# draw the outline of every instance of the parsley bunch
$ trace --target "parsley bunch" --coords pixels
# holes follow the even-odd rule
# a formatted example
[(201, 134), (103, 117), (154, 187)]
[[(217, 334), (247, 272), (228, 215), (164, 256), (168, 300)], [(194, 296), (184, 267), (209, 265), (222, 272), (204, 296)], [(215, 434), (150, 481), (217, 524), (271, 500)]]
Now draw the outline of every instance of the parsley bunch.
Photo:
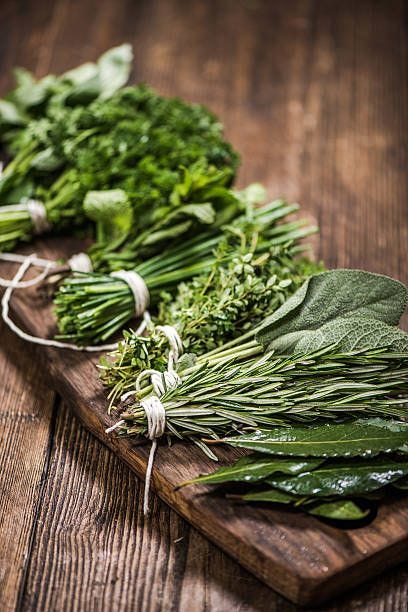
[[(106, 227), (98, 255), (115, 239), (138, 235), (141, 230), (147, 230), (168, 212), (184, 204), (205, 203), (209, 200), (193, 199), (202, 188), (212, 182), (213, 188), (223, 189), (232, 182), (238, 162), (237, 155), (223, 137), (222, 127), (215, 116), (202, 106), (187, 103), (175, 98), (164, 98), (144, 85), (122, 88), (123, 80), (117, 82), (118, 88), (90, 96), (92, 88), (88, 83), (87, 91), (79, 95), (80, 83), (74, 88), (72, 75), (55, 78), (39, 87), (44, 95), (33, 108), (23, 108), (16, 103), (22, 98), (21, 83), (11, 97), (0, 104), (0, 131), (11, 158), (0, 179), (0, 197), (2, 204), (14, 204), (25, 198), (35, 198), (44, 203), (48, 220), (56, 230), (83, 225), (88, 217)], [(0, 249), (12, 248), (17, 241), (30, 239), (33, 229), (29, 214), (0, 208)], [(10, 114), (14, 107), (16, 126), (7, 125), (5, 109)], [(185, 216), (198, 218), (199, 211), (184, 211)], [(111, 215), (112, 198), (120, 210)], [(213, 198), (226, 196), (222, 194), (211, 193)], [(123, 201), (127, 212), (123, 219)], [(178, 222), (178, 236), (183, 231)]]

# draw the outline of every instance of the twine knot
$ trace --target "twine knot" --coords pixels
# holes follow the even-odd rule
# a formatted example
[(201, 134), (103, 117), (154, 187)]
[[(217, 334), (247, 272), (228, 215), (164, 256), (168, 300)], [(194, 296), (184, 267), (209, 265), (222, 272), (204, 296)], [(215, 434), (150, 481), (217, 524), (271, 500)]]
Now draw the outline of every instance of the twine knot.
[(121, 270), (120, 271), (112, 272), (110, 277), (118, 278), (124, 281), (128, 285), (132, 292), (134, 298), (135, 308), (135, 315), (138, 317), (144, 314), (148, 307), (150, 298), (148, 289), (144, 280), (137, 272)]
[(47, 211), (45, 205), (41, 201), (29, 198), (25, 203), (26, 208), (30, 216), (32, 221), (35, 234), (41, 234), (51, 229), (51, 225), (47, 218)]
[(92, 262), (89, 256), (83, 252), (79, 252), (81, 253), (73, 254), (68, 260), (68, 264), (72, 272), (91, 273), (93, 272), (93, 267)]

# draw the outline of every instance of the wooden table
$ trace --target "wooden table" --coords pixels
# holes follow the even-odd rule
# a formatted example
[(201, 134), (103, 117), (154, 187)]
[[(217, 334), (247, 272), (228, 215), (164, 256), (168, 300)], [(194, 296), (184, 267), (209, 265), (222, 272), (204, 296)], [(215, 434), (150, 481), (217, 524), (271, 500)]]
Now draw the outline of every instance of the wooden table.
[[(404, 39), (403, 0), (364, 1), (180, 0), (161, 1), (89, 0), (24, 1), (2, 0), (0, 34), (0, 92), (5, 92), (11, 84), (10, 69), (21, 64), (42, 75), (50, 71), (60, 72), (101, 53), (110, 46), (129, 40), (135, 47), (135, 66), (131, 81), (145, 80), (162, 92), (206, 103), (223, 118), (228, 136), (243, 155), (240, 184), (255, 180), (265, 181), (271, 196), (283, 194), (301, 202), (310, 217), (318, 221), (322, 233), (315, 253), (331, 266), (358, 267), (389, 274), (407, 282), (408, 211), (407, 148), (407, 48)], [(45, 384), (35, 352), (0, 328), (0, 610), (244, 610), (293, 611), (296, 607), (272, 592), (208, 542), (156, 498), (150, 522), (143, 521), (141, 486), (127, 468), (79, 425)], [(407, 611), (408, 569), (398, 568), (326, 607), (325, 611)]]

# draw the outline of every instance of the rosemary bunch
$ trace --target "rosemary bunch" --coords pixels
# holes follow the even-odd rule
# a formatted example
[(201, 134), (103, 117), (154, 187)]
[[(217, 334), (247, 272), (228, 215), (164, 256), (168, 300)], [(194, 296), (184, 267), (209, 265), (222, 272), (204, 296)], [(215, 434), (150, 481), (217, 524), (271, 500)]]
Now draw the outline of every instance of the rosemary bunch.
[[(205, 233), (142, 262), (133, 268), (144, 280), (149, 290), (152, 306), (156, 306), (164, 291), (173, 291), (178, 283), (202, 273), (209, 273), (218, 257), (222, 261), (230, 261), (235, 253), (239, 252), (240, 244), (257, 231), (259, 235), (253, 246), (253, 256), (258, 257), (266, 256), (265, 263), (268, 259), (268, 250), (290, 240), (309, 234), (314, 228), (307, 227), (301, 222), (277, 225), (276, 221), (294, 210), (295, 206), (289, 206), (286, 202), (278, 200), (261, 209), (251, 210), (252, 219), (245, 215), (238, 219), (221, 234), (214, 231)], [(104, 274), (76, 274), (64, 280), (55, 297), (56, 314), (61, 338), (73, 340), (78, 343), (103, 342), (134, 317), (135, 307), (132, 291), (124, 281)], [(285, 284), (281, 287), (274, 279), (267, 291), (273, 292), (272, 286), (276, 286), (283, 296), (287, 294)], [(232, 240), (239, 245), (233, 248), (221, 247), (217, 256), (215, 252), (220, 243), (226, 245)], [(274, 262), (275, 267), (279, 267), (279, 261)]]
[[(408, 353), (393, 353), (383, 349), (341, 353), (331, 346), (307, 355), (276, 356), (273, 350), (254, 358), (249, 347), (241, 349), (207, 356), (205, 360), (179, 370), (182, 381), (177, 388), (168, 388), (161, 399), (166, 415), (166, 433), (177, 438), (198, 440), (200, 446), (205, 447), (205, 442), (199, 438), (212, 439), (223, 438), (234, 431), (241, 432), (268, 428), (286, 423), (309, 422), (319, 419), (334, 421), (352, 416), (369, 415), (396, 417), (407, 416), (408, 373)], [(119, 410), (121, 425), (119, 432), (125, 434), (145, 434), (147, 430), (146, 413), (138, 401), (152, 392), (148, 387), (125, 402)], [(252, 353), (260, 352), (258, 348), (253, 347)]]

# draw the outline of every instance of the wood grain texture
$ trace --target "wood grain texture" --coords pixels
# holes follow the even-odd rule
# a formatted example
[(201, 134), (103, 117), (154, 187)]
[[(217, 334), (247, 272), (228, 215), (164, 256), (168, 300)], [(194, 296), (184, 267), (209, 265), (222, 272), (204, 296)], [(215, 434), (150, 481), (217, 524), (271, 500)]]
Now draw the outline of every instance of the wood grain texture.
[[(244, 155), (240, 181), (265, 180), (272, 195), (283, 193), (300, 201), (322, 229), (317, 253), (331, 265), (349, 265), (392, 274), (406, 281), (407, 230), (407, 70), (405, 6), (403, 0), (325, 2), (289, 0), (285, 2), (217, 0), (152, 2), (49, 0), (43, 2), (3, 0), (1, 11), (0, 62), (0, 89), (4, 92), (10, 84), (10, 66), (23, 64), (41, 75), (51, 70), (60, 71), (97, 55), (111, 45), (127, 40), (135, 45), (136, 59), (133, 81), (143, 79), (167, 94), (178, 94), (207, 104), (220, 113), (227, 127), (227, 134)], [(149, 567), (147, 574), (138, 573), (135, 581), (129, 580), (120, 550), (124, 545), (120, 530), (115, 529), (117, 513), (125, 513), (127, 534), (136, 526), (134, 515), (128, 509), (128, 499), (137, 485), (126, 469), (107, 470), (107, 481), (94, 481), (94, 495), (103, 497), (107, 528), (113, 533), (110, 548), (103, 548), (108, 536), (97, 519), (89, 514), (78, 495), (87, 479), (88, 460), (82, 462), (91, 439), (84, 433), (79, 437), (50, 437), (49, 448), (59, 458), (51, 477), (50, 467), (45, 470), (52, 483), (56, 470), (64, 472), (64, 482), (48, 489), (58, 496), (60, 511), (71, 504), (81, 504), (77, 511), (88, 516), (88, 531), (75, 532), (55, 549), (55, 558), (43, 556), (50, 533), (48, 513), (36, 530), (29, 568), (20, 589), (27, 609), (41, 602), (58, 605), (58, 596), (73, 609), (97, 609), (99, 597), (121, 610), (134, 601), (144, 609), (233, 609), (293, 609), (274, 595), (168, 510), (160, 510), (148, 533), (160, 532), (162, 555), (149, 557), (149, 537), (138, 541), (140, 563)], [(329, 607), (334, 610), (407, 610), (406, 572), (401, 570), (357, 591), (355, 595)], [(183, 525), (183, 533), (190, 534), (182, 546), (186, 565), (177, 565), (175, 584), (167, 577), (153, 593), (144, 576), (166, 576), (165, 564), (172, 554), (170, 522)], [(118, 586), (98, 584), (101, 570), (108, 576), (111, 563), (123, 577)], [(7, 542), (9, 552), (17, 558), (28, 550), (6, 532), (0, 543)], [(94, 550), (100, 563), (84, 565), (84, 556)], [(109, 455), (95, 440), (95, 462)], [(16, 600), (13, 589), (21, 577), (17, 574), (7, 592), (10, 603)], [(44, 467), (39, 453), (30, 468), (40, 474)], [(10, 461), (2, 478), (13, 478), (14, 463)], [(76, 427), (66, 414), (63, 430)], [(55, 594), (50, 597), (43, 573)], [(12, 341), (0, 339), (8, 351)], [(64, 489), (75, 491), (72, 497), (64, 496)], [(123, 501), (112, 494), (120, 488)], [(66, 468), (67, 455), (75, 458)], [(12, 382), (18, 396), (23, 390)], [(78, 455), (74, 451), (77, 444), (83, 449)], [(58, 446), (67, 442), (66, 453)], [(26, 511), (24, 500), (18, 513)], [(84, 578), (78, 581), (78, 567)], [(8, 410), (8, 401), (0, 409)]]
[(52, 425), (54, 394), (46, 386), (43, 379), (37, 377), (37, 364), (32, 355), (24, 354), (17, 351), (12, 336), (1, 327), (0, 376), (0, 466), (0, 534), (0, 609), (5, 610), (13, 610), (18, 598), (19, 586), (25, 575), (36, 521), (43, 494), (43, 476), (46, 471), (49, 458), (49, 432)]
[[(213, 462), (206, 457), (193, 445), (175, 443), (170, 449), (163, 443), (157, 451), (152, 477), (152, 484), (159, 496), (181, 515), (246, 568), (267, 584), (293, 601), (303, 604), (317, 604), (401, 561), (408, 559), (408, 499), (401, 499), (381, 504), (377, 517), (368, 525), (358, 529), (341, 530), (323, 523), (312, 517), (290, 511), (234, 504), (212, 492), (210, 487), (187, 487), (176, 491), (177, 484), (213, 469)], [(149, 450), (148, 445), (136, 439), (107, 435), (104, 430), (113, 423), (107, 413), (107, 401), (96, 370), (97, 358), (77, 352), (44, 348), (41, 352), (50, 375), (50, 381), (89, 431), (115, 452), (139, 477), (144, 478)], [(17, 292), (13, 302), (14, 314), (31, 333), (44, 337), (52, 332), (52, 317), (47, 305), (40, 302), (35, 291)], [(74, 250), (67, 240), (49, 238), (46, 246), (38, 245), (37, 252), (54, 259), (65, 257)], [(237, 456), (237, 450), (219, 449), (217, 453), (221, 461), (230, 461)]]

